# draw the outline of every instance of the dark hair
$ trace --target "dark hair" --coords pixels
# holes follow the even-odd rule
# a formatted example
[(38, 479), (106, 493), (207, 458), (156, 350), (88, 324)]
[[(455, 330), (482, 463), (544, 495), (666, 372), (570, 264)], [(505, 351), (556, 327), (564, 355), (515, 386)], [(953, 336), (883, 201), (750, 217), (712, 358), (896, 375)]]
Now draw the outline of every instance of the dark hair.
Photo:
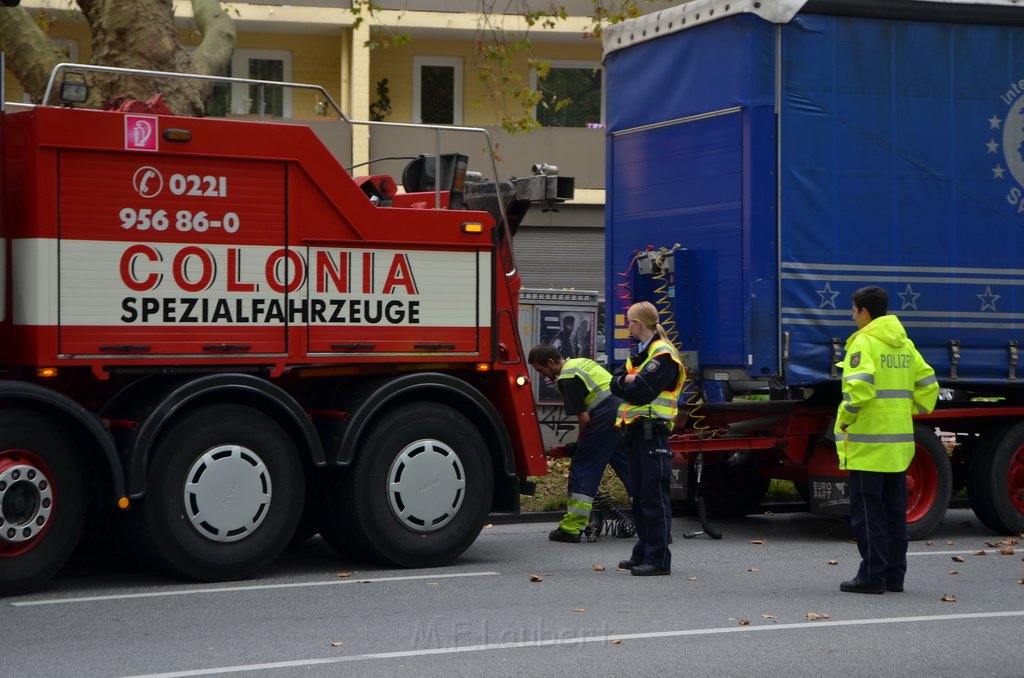
[(570, 314), (566, 314), (562, 319), (562, 325), (564, 329), (567, 325), (571, 325), (575, 326), (575, 316)]
[(885, 289), (877, 286), (866, 286), (855, 291), (852, 296), (853, 304), (858, 308), (867, 310), (872, 319), (887, 315), (888, 303), (888, 295)]
[(528, 357), (529, 364), (546, 366), (551, 359), (557, 362), (561, 361), (562, 357), (558, 350), (553, 345), (547, 344), (540, 344), (533, 347), (530, 351)]

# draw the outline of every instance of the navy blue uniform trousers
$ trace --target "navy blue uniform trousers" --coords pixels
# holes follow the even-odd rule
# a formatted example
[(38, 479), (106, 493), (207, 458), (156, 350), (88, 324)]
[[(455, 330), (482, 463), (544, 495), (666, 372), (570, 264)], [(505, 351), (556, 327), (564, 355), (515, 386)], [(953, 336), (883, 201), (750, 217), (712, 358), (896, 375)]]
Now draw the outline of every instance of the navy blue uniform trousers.
[(568, 490), (570, 494), (574, 493), (592, 497), (596, 496), (605, 467), (610, 464), (628, 491), (632, 493), (629, 462), (624, 444), (615, 426), (615, 420), (619, 402), (618, 398), (608, 397), (591, 412), (590, 420), (586, 427), (571, 461), (568, 482)]
[(629, 452), (630, 472), (632, 484), (633, 511), (638, 540), (635, 545), (630, 559), (635, 563), (668, 569), (671, 565), (671, 555), (668, 544), (672, 521), (670, 496), (671, 464), (672, 460), (667, 441), (668, 434), (663, 424), (655, 422), (652, 427), (652, 440), (646, 440), (642, 434), (642, 421), (636, 421), (626, 429), (625, 438)]
[(907, 496), (906, 472), (890, 473), (863, 471), (850, 471), (850, 516), (851, 526), (862, 559), (857, 578), (872, 584), (902, 584), (907, 568), (908, 536), (906, 518)]

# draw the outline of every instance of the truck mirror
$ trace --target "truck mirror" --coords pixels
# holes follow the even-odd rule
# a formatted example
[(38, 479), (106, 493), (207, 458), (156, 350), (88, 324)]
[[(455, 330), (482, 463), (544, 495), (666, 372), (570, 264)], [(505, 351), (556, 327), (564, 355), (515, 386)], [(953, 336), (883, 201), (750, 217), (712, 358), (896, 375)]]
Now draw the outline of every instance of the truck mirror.
[(437, 170), (437, 157), (430, 155), (420, 155), (409, 163), (403, 171), (402, 180), (406, 192), (411, 193), (438, 190), (451, 192), (449, 206), (453, 209), (462, 209), (461, 199), (465, 186), (468, 162), (468, 156), (457, 154), (441, 154), (440, 159), (440, 179), (434, 176)]

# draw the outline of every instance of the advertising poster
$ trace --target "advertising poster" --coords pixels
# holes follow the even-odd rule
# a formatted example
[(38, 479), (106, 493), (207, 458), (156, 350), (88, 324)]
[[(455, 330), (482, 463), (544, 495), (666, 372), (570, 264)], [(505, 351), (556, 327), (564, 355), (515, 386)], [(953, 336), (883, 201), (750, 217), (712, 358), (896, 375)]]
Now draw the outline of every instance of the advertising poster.
[[(564, 359), (575, 358), (594, 358), (596, 311), (577, 308), (540, 307), (536, 309), (537, 315), (536, 325), (539, 336), (539, 343), (554, 346)], [(538, 382), (537, 403), (562, 403), (561, 398), (555, 386), (540, 380)]]

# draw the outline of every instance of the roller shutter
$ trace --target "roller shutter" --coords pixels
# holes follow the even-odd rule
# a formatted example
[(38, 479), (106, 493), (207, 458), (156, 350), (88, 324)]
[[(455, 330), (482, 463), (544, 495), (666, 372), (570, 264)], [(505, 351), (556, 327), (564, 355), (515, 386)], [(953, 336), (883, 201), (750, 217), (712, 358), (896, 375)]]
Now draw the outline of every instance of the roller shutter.
[(515, 236), (514, 246), (517, 263), (523, 282), (523, 288), (568, 288), (580, 290), (597, 291), (602, 298), (605, 290), (604, 273), (604, 230), (600, 228), (577, 228), (528, 226), (522, 225)]

